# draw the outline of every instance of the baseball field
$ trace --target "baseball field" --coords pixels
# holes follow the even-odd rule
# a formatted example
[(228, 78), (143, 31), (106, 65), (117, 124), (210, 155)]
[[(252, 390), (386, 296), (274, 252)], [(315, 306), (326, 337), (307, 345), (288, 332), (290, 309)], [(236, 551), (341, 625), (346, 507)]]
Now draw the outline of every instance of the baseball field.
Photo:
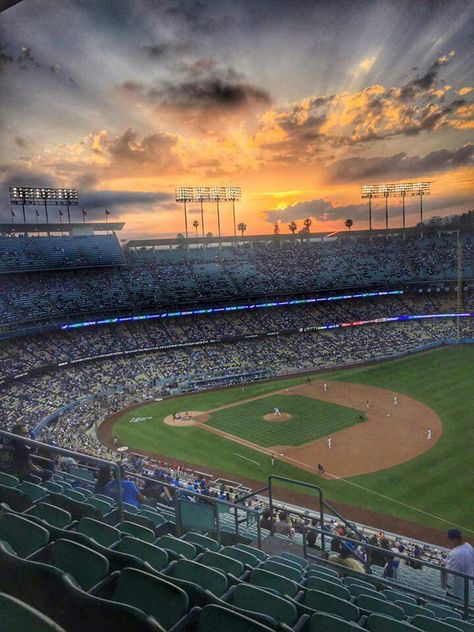
[[(444, 531), (449, 526), (456, 525), (473, 534), (474, 507), (474, 346), (465, 345), (441, 348), (375, 365), (247, 385), (145, 403), (114, 416), (102, 424), (98, 436), (108, 444), (114, 435), (131, 450), (157, 456), (170, 462), (189, 464), (202, 471), (258, 485), (265, 482), (270, 473), (320, 485), (329, 500), (344, 507), (354, 507)], [(326, 474), (319, 476), (317, 472), (318, 462), (323, 465)]]

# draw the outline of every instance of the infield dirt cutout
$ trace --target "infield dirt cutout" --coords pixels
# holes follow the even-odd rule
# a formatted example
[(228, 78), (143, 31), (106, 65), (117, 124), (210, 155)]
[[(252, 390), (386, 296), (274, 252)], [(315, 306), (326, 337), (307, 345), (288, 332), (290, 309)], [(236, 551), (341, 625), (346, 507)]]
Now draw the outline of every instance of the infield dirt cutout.
[[(313, 381), (224, 405), (207, 411), (182, 411), (182, 416), (187, 412), (189, 420), (175, 419), (170, 415), (163, 419), (163, 423), (181, 427), (200, 425), (202, 429), (267, 455), (274, 454), (275, 458), (310, 472), (317, 473), (317, 464), (321, 463), (325, 469), (327, 478), (340, 477), (344, 478), (384, 470), (414, 459), (434, 446), (442, 435), (442, 424), (438, 415), (426, 405), (410, 397), (390, 390), (367, 385), (333, 380), (326, 382), (328, 389), (324, 391), (324, 381)], [(298, 395), (348, 407), (365, 413), (366, 420), (332, 434), (332, 447), (328, 447), (327, 436), (296, 446), (277, 445), (269, 447), (263, 447), (207, 424), (211, 414), (219, 410), (238, 406), (252, 401), (271, 397), (275, 395)], [(112, 448), (113, 442), (112, 426), (124, 411), (108, 418), (101, 424), (98, 435), (105, 444)], [(270, 411), (266, 416), (273, 422), (276, 416)], [(291, 424), (291, 419), (280, 420)], [(427, 437), (431, 428), (431, 440)], [(137, 404), (127, 410), (143, 405)]]
[(279, 414), (270, 413), (263, 416), (263, 420), (274, 423), (283, 422), (288, 421), (292, 419), (292, 415), (284, 412)]
[[(178, 426), (199, 425), (205, 430), (265, 454), (274, 454), (276, 458), (308, 471), (316, 472), (318, 462), (324, 466), (327, 478), (355, 476), (387, 469), (415, 458), (435, 445), (442, 433), (442, 425), (439, 416), (424, 404), (405, 395), (389, 390), (363, 384), (329, 380), (326, 392), (322, 381), (313, 381), (229, 404), (203, 412), (189, 410), (188, 415), (193, 418), (188, 421), (173, 420), (171, 415), (165, 418), (164, 423)], [(206, 424), (213, 412), (271, 396), (276, 395), (299, 395), (355, 409), (365, 413), (366, 420), (332, 434), (332, 446), (328, 447), (327, 436), (296, 446), (277, 445), (266, 448)], [(291, 422), (291, 416), (283, 412), (280, 417), (271, 412), (263, 417), (268, 422)], [(431, 440), (427, 437), (431, 428)]]

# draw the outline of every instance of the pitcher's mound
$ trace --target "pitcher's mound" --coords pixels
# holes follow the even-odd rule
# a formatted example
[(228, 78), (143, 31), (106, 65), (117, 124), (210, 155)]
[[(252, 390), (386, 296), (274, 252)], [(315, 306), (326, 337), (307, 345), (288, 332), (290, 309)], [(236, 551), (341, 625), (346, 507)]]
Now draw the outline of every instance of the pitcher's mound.
[(276, 415), (272, 412), (263, 416), (263, 420), (270, 422), (283, 422), (292, 419), (292, 415), (290, 414), (284, 413), (280, 413), (280, 415)]
[(183, 427), (196, 425), (198, 422), (193, 418), (203, 414), (199, 411), (182, 411), (173, 415), (169, 415), (164, 418), (164, 423), (168, 425), (175, 426)]

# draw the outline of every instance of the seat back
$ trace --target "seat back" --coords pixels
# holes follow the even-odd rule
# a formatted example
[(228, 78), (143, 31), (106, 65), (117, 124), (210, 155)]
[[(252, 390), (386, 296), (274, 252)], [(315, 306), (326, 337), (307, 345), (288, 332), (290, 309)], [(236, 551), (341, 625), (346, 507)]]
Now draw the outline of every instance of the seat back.
[(244, 567), (243, 563), (239, 561), (222, 554), (207, 550), (206, 550), (199, 562), (205, 565), (220, 570), (225, 573), (229, 573), (239, 578), (244, 572)]
[(358, 597), (364, 595), (370, 596), (378, 599), (386, 601), (387, 599), (383, 592), (377, 592), (374, 586), (370, 588), (356, 584), (353, 584), (348, 587), (349, 591), (353, 597)]
[(281, 556), (282, 555), (275, 555), (268, 558), (268, 559), (272, 561), (292, 568), (296, 570), (301, 574), (303, 574), (305, 569), (298, 563), (294, 561)]
[(357, 597), (356, 602), (359, 607), (370, 612), (388, 615), (395, 619), (400, 621), (405, 618), (405, 613), (401, 607), (388, 601), (367, 595), (361, 595)]
[(48, 490), (42, 486), (26, 481), (22, 481), (18, 487), (19, 490), (24, 492), (28, 496), (33, 503), (41, 498), (42, 498), (48, 494)]
[(195, 632), (215, 632), (219, 631), (232, 632), (270, 632), (271, 628), (268, 627), (234, 611), (217, 605), (208, 605), (201, 611)]
[(256, 556), (249, 552), (244, 550), (237, 546), (227, 546), (221, 549), (220, 553), (237, 560), (247, 565), (252, 567), (256, 567), (260, 562)]
[(310, 620), (307, 630), (309, 632), (354, 632), (358, 631), (362, 632), (363, 628), (354, 623), (343, 620), (337, 616), (328, 613), (318, 612), (313, 614)]
[(8, 487), (13, 487), (13, 488), (18, 486), (20, 482), (18, 478), (16, 476), (0, 471), (0, 484), (5, 486)]
[(183, 579), (194, 583), (206, 590), (217, 596), (221, 596), (228, 588), (228, 581), (225, 574), (213, 568), (210, 568), (194, 561), (180, 559), (176, 564), (173, 570), (173, 575), (179, 579)]
[(85, 502), (86, 498), (86, 497), (82, 492), (78, 491), (75, 489), (70, 489), (66, 488), (63, 492), (63, 495), (73, 500), (80, 502)]
[(265, 561), (269, 556), (265, 552), (260, 550), (256, 548), (245, 544), (239, 543), (235, 545), (235, 549), (236, 548), (251, 554), (255, 557), (260, 561)]
[(339, 575), (338, 571), (332, 568), (321, 563), (317, 564), (310, 564), (310, 565), (308, 569), (308, 574), (311, 574), (313, 571), (326, 574), (327, 575), (331, 575), (334, 577), (339, 579)]
[(338, 583), (323, 579), (318, 576), (310, 576), (305, 585), (306, 588), (310, 590), (315, 590), (322, 591), (337, 597), (348, 600), (350, 599), (350, 593), (348, 589), (344, 586)]
[(19, 512), (25, 511), (27, 509), (32, 506), (32, 502), (28, 496), (20, 489), (17, 487), (10, 487), (0, 484), (0, 503), (5, 503), (12, 509)]
[(289, 601), (283, 598), (261, 588), (244, 583), (236, 585), (234, 591), (230, 594), (229, 602), (236, 607), (246, 610), (267, 615), (280, 622), (293, 626), (297, 619), (297, 611), (295, 606)]
[(418, 629), (406, 622), (396, 620), (388, 616), (379, 614), (371, 614), (368, 619), (367, 627), (370, 632), (408, 632), (412, 631), (414, 632)]
[(126, 568), (120, 573), (114, 588), (111, 598), (115, 601), (131, 605), (154, 617), (168, 630), (187, 612), (189, 604), (188, 596), (183, 590), (160, 577), (135, 569)]
[(26, 513), (26, 515), (33, 515), (43, 520), (50, 525), (57, 527), (61, 529), (72, 522), (72, 517), (70, 513), (60, 508), (45, 502), (40, 502), (33, 505)]
[(179, 555), (191, 560), (196, 558), (197, 553), (196, 548), (190, 543), (179, 539), (173, 536), (169, 535), (164, 535), (159, 538), (156, 542), (157, 545), (165, 549), (169, 549)]
[(115, 550), (135, 556), (149, 563), (155, 570), (160, 571), (168, 564), (168, 553), (163, 549), (155, 545), (138, 539), (131, 536), (126, 536), (120, 540), (114, 548)]
[(462, 615), (458, 612), (448, 606), (444, 606), (444, 605), (431, 602), (426, 604), (426, 608), (432, 611), (436, 617), (441, 619), (445, 619), (449, 617), (457, 619), (462, 619)]
[(82, 589), (87, 591), (104, 578), (109, 573), (109, 563), (105, 556), (78, 543), (69, 540), (61, 539), (57, 539), (51, 546), (49, 558), (50, 563), (67, 573), (71, 574), (81, 587)]
[(0, 516), (0, 540), (5, 540), (20, 557), (27, 557), (48, 544), (49, 538), (49, 533), (46, 528), (34, 523), (19, 515), (11, 513), (5, 513)]
[(445, 619), (445, 623), (447, 623), (456, 627), (457, 627), (464, 632), (474, 632), (474, 622), (471, 622), (459, 620), (455, 618), (453, 618), (449, 617)]
[(431, 617), (435, 617), (434, 611), (425, 607), (420, 606), (416, 604), (402, 600), (396, 600), (394, 603), (402, 609), (407, 617), (413, 617), (417, 615), (421, 615)]
[(201, 547), (210, 551), (217, 552), (220, 547), (217, 541), (213, 539), (194, 532), (189, 532), (184, 535), (182, 539), (191, 543), (196, 544)]
[(459, 632), (458, 624), (457, 622), (455, 626), (448, 623), (437, 620), (433, 618), (422, 615), (416, 615), (411, 622), (415, 627), (426, 632)]
[(262, 563), (262, 568), (270, 571), (297, 582), (301, 581), (301, 571), (289, 566), (273, 561), (273, 559), (269, 559)]
[(85, 517), (81, 519), (76, 527), (76, 531), (84, 534), (93, 539), (100, 544), (106, 547), (108, 547), (121, 539), (121, 532), (117, 529), (100, 521), (90, 518)]
[(0, 593), (0, 629), (12, 632), (25, 632), (29, 631), (40, 632), (65, 632), (64, 628), (61, 627), (37, 610), (16, 598), (4, 593)]
[(86, 500), (86, 504), (92, 506), (98, 510), (103, 517), (108, 511), (109, 513), (111, 506), (111, 505), (99, 498), (92, 496)]
[(154, 531), (138, 524), (128, 521), (124, 521), (117, 524), (116, 527), (121, 533), (127, 534), (140, 539), (147, 542), (152, 542), (155, 540), (155, 536)]
[(264, 588), (271, 588), (283, 595), (287, 595), (293, 597), (296, 593), (298, 589), (297, 583), (292, 580), (262, 568), (257, 568), (252, 570), (250, 578), (250, 583)]
[(62, 493), (64, 489), (63, 485), (57, 482), (51, 481), (47, 481), (43, 483), (43, 485), (48, 491), (56, 493)]
[(154, 526), (155, 528), (160, 525), (166, 522), (166, 518), (159, 513), (151, 511), (147, 509), (142, 509), (138, 512), (137, 517), (147, 518)]
[(284, 552), (280, 553), (280, 557), (282, 557), (287, 559), (295, 563), (299, 564), (300, 567), (304, 570), (308, 565), (308, 561), (304, 558), (300, 556), (284, 551)]
[(417, 603), (416, 598), (410, 595), (390, 589), (385, 589), (383, 593), (389, 601), (395, 602), (398, 600), (403, 601), (407, 603), (413, 603), (415, 606)]
[(309, 590), (305, 597), (305, 604), (314, 609), (315, 610), (326, 612), (340, 617), (347, 621), (357, 621), (360, 615), (358, 607), (347, 601), (321, 591), (313, 590)]

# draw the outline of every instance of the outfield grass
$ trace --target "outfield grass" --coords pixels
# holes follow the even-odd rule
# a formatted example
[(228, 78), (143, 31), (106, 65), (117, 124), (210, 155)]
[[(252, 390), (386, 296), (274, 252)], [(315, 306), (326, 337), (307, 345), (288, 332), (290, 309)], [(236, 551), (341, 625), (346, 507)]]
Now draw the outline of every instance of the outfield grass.
[[(239, 445), (238, 454), (256, 461), (258, 465), (245, 461), (235, 454), (236, 444), (195, 427), (179, 428), (161, 424), (163, 417), (179, 410), (207, 410), (287, 387), (305, 381), (305, 377), (250, 385), (204, 393), (148, 404), (123, 415), (113, 430), (122, 442), (133, 447), (180, 459), (200, 465), (202, 469), (220, 469), (235, 478), (243, 476), (264, 482), (270, 473), (319, 484), (330, 499), (443, 529), (447, 527), (445, 519), (472, 531), (474, 511), (474, 461), (472, 452), (474, 444), (474, 346), (466, 345), (462, 347), (447, 347), (373, 366), (324, 374), (324, 380), (340, 380), (371, 385), (398, 391), (425, 403), (439, 415), (443, 424), (443, 434), (433, 448), (412, 461), (380, 472), (354, 477), (347, 481), (326, 481), (285, 463), (277, 462), (272, 471), (269, 457)], [(153, 416), (152, 420), (134, 424), (128, 423), (131, 417), (138, 416)]]
[[(357, 410), (298, 395), (276, 395), (244, 403), (212, 413), (207, 424), (224, 431), (238, 436), (263, 447), (290, 445), (297, 446), (336, 432), (360, 422), (359, 416), (361, 413)], [(279, 408), (280, 412), (290, 414), (293, 418), (285, 422), (270, 422), (263, 419), (264, 415), (272, 414), (275, 407)]]

